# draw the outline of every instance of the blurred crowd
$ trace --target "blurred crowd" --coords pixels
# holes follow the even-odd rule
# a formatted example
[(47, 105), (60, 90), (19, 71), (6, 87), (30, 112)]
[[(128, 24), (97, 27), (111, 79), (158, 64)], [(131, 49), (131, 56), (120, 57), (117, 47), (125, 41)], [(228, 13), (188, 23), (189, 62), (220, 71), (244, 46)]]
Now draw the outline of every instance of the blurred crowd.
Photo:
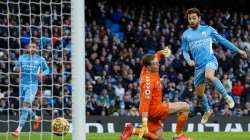
[[(173, 51), (172, 55), (168, 59), (163, 59), (160, 63), (160, 73), (163, 86), (163, 102), (187, 101), (192, 107), (192, 111), (193, 115), (202, 115), (200, 103), (194, 93), (193, 80), (193, 75), (194, 69), (188, 66), (184, 60), (181, 53), (181, 34), (187, 27), (185, 16), (186, 7), (168, 6), (156, 5), (149, 3), (140, 3), (131, 1), (125, 4), (114, 3), (114, 1), (98, 0), (85, 4), (86, 32), (85, 42), (86, 52), (85, 60), (86, 66), (86, 115), (120, 116), (139, 116), (138, 110), (139, 100), (139, 78), (141, 67), (141, 58), (146, 53), (153, 53), (167, 46)], [(0, 67), (0, 114), (6, 114), (8, 109), (10, 114), (17, 115), (17, 110), (19, 106), (18, 95), (18, 75), (12, 71), (15, 62), (25, 46), (31, 39), (36, 40), (40, 47), (40, 53), (44, 56), (51, 70), (50, 75), (45, 78), (41, 83), (34, 106), (38, 112), (42, 109), (48, 114), (55, 113), (71, 116), (71, 87), (70, 83), (71, 79), (70, 51), (71, 47), (70, 28), (70, 6), (68, 2), (64, 0), (61, 5), (59, 0), (54, 0), (50, 8), (50, 4), (42, 4), (41, 11), (37, 10), (40, 4), (31, 3), (30, 8), (25, 8), (25, 4), (21, 5), (9, 4), (9, 11), (14, 14), (6, 14), (7, 12), (3, 5), (0, 5), (0, 45), (1, 43), (0, 56), (1, 60)], [(205, 93), (208, 97), (211, 106), (217, 115), (234, 116), (250, 116), (250, 61), (240, 59), (238, 55), (232, 53), (216, 42), (213, 46), (215, 54), (219, 63), (219, 68), (216, 75), (223, 83), (227, 90), (234, 98), (236, 102), (236, 107), (232, 110), (228, 108), (221, 96), (215, 90), (210, 84)], [(203, 20), (202, 23), (212, 26), (223, 36), (237, 45), (238, 48), (250, 49), (250, 18), (249, 13), (216, 9), (203, 8), (201, 11)], [(22, 7), (23, 11), (20, 17), (16, 15), (18, 11), (17, 7)], [(30, 11), (35, 15), (27, 15)]]

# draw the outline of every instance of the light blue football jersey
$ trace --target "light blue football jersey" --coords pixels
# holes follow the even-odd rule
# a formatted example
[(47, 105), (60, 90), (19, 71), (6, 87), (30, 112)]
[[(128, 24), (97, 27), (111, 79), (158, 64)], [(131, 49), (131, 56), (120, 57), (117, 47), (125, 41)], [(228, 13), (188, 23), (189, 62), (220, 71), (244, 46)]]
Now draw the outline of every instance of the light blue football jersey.
[(38, 80), (36, 76), (37, 73), (42, 71), (41, 75), (44, 76), (48, 74), (49, 74), (49, 68), (44, 58), (36, 54), (32, 55), (24, 54), (20, 56), (14, 68), (14, 69), (17, 68), (17, 67), (21, 69), (21, 78), (20, 83), (21, 85), (38, 84)]
[(188, 28), (182, 35), (182, 50), (184, 58), (189, 64), (190, 59), (191, 61), (188, 51), (190, 51), (194, 61), (195, 61), (195, 69), (199, 69), (205, 67), (208, 62), (213, 61), (217, 61), (216, 57), (214, 55), (212, 47), (213, 40), (217, 41), (218, 42), (227, 48), (233, 51), (234, 52), (238, 52), (241, 50), (238, 48), (233, 44), (219, 34), (218, 33), (215, 29), (210, 26), (206, 25), (199, 25), (198, 28), (194, 29), (192, 28)]

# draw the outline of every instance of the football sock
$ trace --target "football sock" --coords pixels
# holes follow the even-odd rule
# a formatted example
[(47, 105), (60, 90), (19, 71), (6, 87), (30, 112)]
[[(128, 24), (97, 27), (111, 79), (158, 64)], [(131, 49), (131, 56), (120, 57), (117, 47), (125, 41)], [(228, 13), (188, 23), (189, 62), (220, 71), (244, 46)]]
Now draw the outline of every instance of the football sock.
[(187, 121), (188, 117), (187, 115), (183, 113), (179, 113), (177, 117), (177, 122), (176, 131), (176, 135), (180, 135), (182, 132)]
[(215, 78), (212, 82), (216, 90), (217, 91), (224, 97), (226, 97), (228, 95), (226, 90), (221, 82), (218, 78)]
[(202, 107), (203, 111), (208, 112), (210, 108), (209, 105), (208, 99), (206, 95), (205, 96), (204, 94), (200, 96), (199, 94), (198, 97), (201, 102)]

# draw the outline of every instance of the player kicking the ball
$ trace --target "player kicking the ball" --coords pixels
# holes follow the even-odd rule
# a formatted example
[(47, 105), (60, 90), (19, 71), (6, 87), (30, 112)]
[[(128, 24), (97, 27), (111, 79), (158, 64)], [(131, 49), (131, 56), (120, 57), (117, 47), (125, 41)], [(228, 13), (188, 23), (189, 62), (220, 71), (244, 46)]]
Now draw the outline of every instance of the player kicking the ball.
[[(197, 8), (191, 8), (187, 10), (186, 15), (190, 27), (183, 33), (182, 38), (182, 45), (183, 55), (189, 66), (195, 66), (194, 79), (195, 92), (202, 104), (203, 111), (205, 112), (201, 119), (201, 123), (206, 123), (213, 112), (210, 108), (207, 97), (204, 94), (206, 83), (209, 82), (215, 87), (216, 91), (222, 95), (230, 108), (233, 108), (235, 104), (231, 96), (229, 96), (223, 85), (219, 79), (214, 76), (215, 72), (218, 67), (218, 63), (216, 58), (213, 52), (212, 44), (212, 40), (215, 40), (227, 48), (239, 54), (244, 58), (248, 58), (246, 52), (241, 50), (220, 35), (218, 33), (215, 29), (210, 26), (206, 25), (201, 25), (200, 23), (201, 19), (200, 12)], [(191, 60), (188, 50), (191, 54), (194, 60)]]
[(148, 139), (159, 140), (164, 140), (163, 133), (163, 128), (162, 121), (166, 120), (169, 114), (177, 114), (177, 122), (176, 131), (174, 135), (173, 140), (193, 140), (187, 137), (183, 132), (184, 127), (187, 121), (190, 108), (188, 104), (184, 102), (166, 103), (162, 103), (162, 86), (159, 73), (159, 63), (161, 56), (169, 57), (170, 51), (167, 47), (165, 50), (159, 51), (154, 55), (150, 54), (145, 55), (142, 60), (143, 66), (140, 76), (140, 102), (139, 111), (142, 117), (142, 128), (136, 128), (131, 124), (127, 125), (120, 136), (120, 140), (125, 140), (133, 134), (138, 135), (142, 138), (143, 137)]

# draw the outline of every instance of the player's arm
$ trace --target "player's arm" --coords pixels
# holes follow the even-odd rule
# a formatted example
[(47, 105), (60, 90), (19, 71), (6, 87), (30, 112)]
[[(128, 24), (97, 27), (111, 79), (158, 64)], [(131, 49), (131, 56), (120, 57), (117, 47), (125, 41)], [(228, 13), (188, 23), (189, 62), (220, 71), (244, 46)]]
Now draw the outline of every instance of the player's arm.
[[(38, 69), (38, 70), (36, 74), (37, 79), (40, 80), (42, 79), (40, 78), (49, 74), (49, 68), (44, 58), (41, 58), (41, 65)], [(42, 67), (42, 72), (40, 72), (41, 70)]]
[(141, 106), (140, 111), (142, 115), (142, 130), (140, 134), (139, 133), (139, 137), (140, 137), (144, 136), (142, 135), (148, 132), (147, 123), (148, 119), (149, 105), (151, 100), (152, 86), (150, 82), (150, 80), (146, 80), (145, 82), (141, 84)]
[(214, 28), (210, 27), (211, 33), (211, 37), (216, 40), (216, 41), (220, 43), (227, 48), (233, 51), (234, 52), (238, 52), (239, 54), (240, 51), (241, 50), (232, 43), (225, 38), (220, 35)]
[(181, 44), (182, 49), (182, 53), (184, 58), (189, 65), (190, 66), (194, 66), (195, 64), (193, 60), (192, 61), (188, 52), (188, 45), (187, 40), (184, 36), (183, 34), (182, 39), (182, 46)]
[(236, 52), (240, 54), (243, 58), (247, 58), (247, 56), (246, 52), (242, 50), (237, 47), (232, 43), (225, 38), (220, 35), (214, 28), (210, 27), (211, 33), (211, 37), (220, 43), (227, 48), (234, 52)]
[(166, 58), (170, 56), (171, 54), (171, 49), (170, 51), (169, 47), (166, 47), (162, 50), (160, 50), (161, 55)]
[(22, 71), (21, 70), (21, 65), (22, 57), (20, 56), (13, 69), (13, 71), (18, 72)]
[(42, 71), (41, 76), (44, 76), (49, 74), (49, 68), (44, 58), (42, 58), (42, 63), (43, 73)]
[(166, 47), (162, 50), (158, 51), (155, 53), (155, 57), (158, 62), (160, 61), (161, 57), (165, 57), (166, 58), (170, 56), (171, 54), (171, 50), (167, 47)]

